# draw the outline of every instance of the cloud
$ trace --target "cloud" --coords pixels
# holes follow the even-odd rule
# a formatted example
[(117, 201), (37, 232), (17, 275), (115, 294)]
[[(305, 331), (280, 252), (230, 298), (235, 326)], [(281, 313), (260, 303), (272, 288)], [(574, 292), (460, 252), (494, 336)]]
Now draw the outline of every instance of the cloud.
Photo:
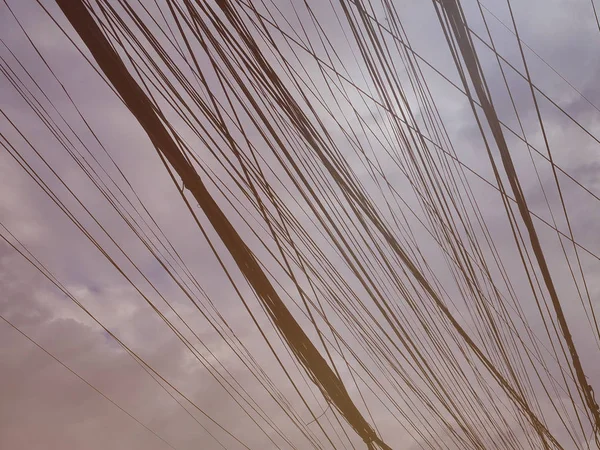
[[(73, 212), (130, 278), (130, 284), (4, 152), (0, 157), (0, 219), (106, 326), (182, 391), (254, 448), (275, 448), (266, 435), (284, 446), (275, 429), (279, 428), (295, 442), (307, 442), (172, 279), (3, 78), (3, 109), (57, 170), (57, 178), (41, 165), (35, 166)], [(140, 127), (33, 2), (12, 2), (12, 7), (141, 200), (214, 304), (291, 404), (304, 424), (313, 420), (255, 328)], [(0, 313), (177, 448), (218, 448), (217, 444), (158, 384), (95, 324), (5, 244), (0, 247)], [(0, 372), (8, 382), (0, 384), (3, 405), (0, 409), (0, 446), (11, 448), (166, 448), (161, 442), (5, 324), (0, 324)], [(530, 3), (514, 6), (522, 38), (562, 73), (595, 104), (600, 104), (595, 81), (599, 66), (593, 55), (596, 32), (585, 5), (569, 6), (562, 2), (544, 3), (543, 7)], [(597, 143), (543, 99), (539, 99), (554, 159), (572, 176), (596, 193)], [(461, 160), (492, 181), (492, 172), (467, 100), (425, 66), (423, 69)], [(25, 64), (70, 124), (74, 124), (87, 145), (136, 206), (140, 205), (52, 77), (46, 71), (9, 14), (0, 21), (1, 36)], [(527, 315), (543, 339), (544, 335), (497, 193), (469, 175), (479, 204)], [(600, 370), (595, 343), (583, 323), (587, 320), (577, 298), (555, 232), (538, 225), (560, 292), (570, 300), (566, 312), (592, 384), (599, 384)], [(414, 49), (456, 83), (460, 83), (431, 5), (413, 1), (397, 5)], [(533, 79), (546, 94), (596, 135), (598, 113), (527, 51)], [(560, 174), (561, 184), (567, 203), (576, 240), (597, 253), (596, 202)], [(262, 432), (146, 303), (144, 296), (180, 328), (205, 360), (218, 365), (221, 383), (239, 381), (237, 400), (250, 412), (251, 396), (274, 422)], [(367, 395), (375, 421), (392, 445), (412, 440), (361, 382), (360, 393), (350, 381), (350, 373), (338, 356), (336, 360), (353, 398)], [(542, 153), (546, 152), (527, 84), (509, 68), (505, 68), (528, 138)], [(526, 147), (510, 136), (511, 146), (532, 210), (551, 221)], [(518, 125), (494, 59), (483, 46), (478, 47), (501, 119), (517, 131)], [(461, 298), (439, 249), (411, 215), (420, 247), (444, 286), (457, 298)], [(360, 117), (374, 127), (386, 120), (380, 109), (369, 110), (356, 98), (351, 98), (359, 116), (351, 114), (347, 102), (335, 109), (329, 92), (326, 105), (348, 117), (361, 140)], [(412, 205), (418, 205), (405, 178), (380, 147), (372, 152), (384, 162), (384, 173)], [(523, 66), (513, 37), (489, 17), (499, 51), (521, 71)], [(323, 237), (316, 242), (356, 292), (363, 292), (359, 282)], [(533, 155), (554, 211), (561, 211), (553, 175), (546, 161)], [(360, 80), (360, 68), (338, 27), (332, 35), (353, 80)], [(593, 304), (598, 303), (598, 261), (586, 255), (581, 256)], [(221, 176), (225, 172), (179, 118), (172, 122)], [(315, 231), (312, 214), (301, 211), (302, 200), (279, 190), (301, 225)], [(316, 415), (326, 407), (313, 385), (294, 372), (293, 379), (300, 385)], [(269, 324), (242, 277), (236, 271), (232, 275), (261, 326)], [(249, 239), (259, 258), (274, 262), (229, 206), (226, 212)], [(30, 161), (35, 155), (4, 120), (0, 128)], [(361, 159), (348, 150), (346, 156), (368, 188), (376, 189), (367, 170), (359, 167)], [(370, 356), (338, 317), (332, 321), (356, 347), (361, 359)], [(183, 402), (205, 427), (232, 445), (232, 441), (188, 404)], [(311, 76), (319, 69), (311, 56), (303, 52), (297, 64)], [(312, 11), (326, 23), (335, 23), (331, 8), (319, 2)], [(74, 191), (108, 233), (104, 232), (62, 186), (61, 179)], [(486, 35), (472, 3), (466, 9), (478, 34)], [(285, 363), (293, 363), (274, 333), (267, 333)], [(488, 2), (507, 24), (511, 22), (503, 2)], [(163, 300), (165, 298), (207, 346), (203, 347)], [(291, 308), (317, 343), (318, 338), (297, 307)], [(212, 312), (199, 289), (190, 287), (204, 311)], [(292, 293), (294, 288), (282, 271), (271, 265), (274, 271)], [(293, 17), (292, 4), (282, 3), (283, 17)], [(382, 376), (381, 381), (397, 399), (399, 394)], [(329, 129), (336, 130), (334, 116), (324, 119)], [(332, 139), (345, 144), (347, 139), (336, 131)], [(311, 18), (304, 8), (299, 14), (304, 24)], [(360, 85), (366, 89), (375, 89), (372, 80)], [(398, 77), (406, 82), (407, 74), (400, 69)], [(285, 301), (300, 300), (295, 292)], [(175, 265), (176, 258), (160, 256)], [(319, 433), (315, 422), (307, 428)], [(383, 7), (373, 13), (383, 18)], [(465, 318), (471, 330), (476, 324)], [(269, 162), (272, 155), (260, 152)], [(139, 219), (129, 205), (126, 210)], [(414, 385), (428, 387), (418, 379)], [(165, 256), (172, 249), (160, 248)]]

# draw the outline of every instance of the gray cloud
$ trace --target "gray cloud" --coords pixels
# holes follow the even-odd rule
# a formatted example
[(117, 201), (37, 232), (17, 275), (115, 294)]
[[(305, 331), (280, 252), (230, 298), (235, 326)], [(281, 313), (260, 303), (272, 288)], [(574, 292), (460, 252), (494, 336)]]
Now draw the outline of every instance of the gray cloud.
[[(0, 218), (111, 330), (223, 423), (231, 427), (255, 449), (271, 445), (132, 288), (20, 170), (4, 152), (0, 157)], [(116, 161), (193, 273), (198, 274), (204, 288), (261, 363), (271, 368), (283, 391), (293, 397), (292, 389), (274, 362), (184, 207), (168, 177), (139, 127), (33, 2), (10, 2)], [(5, 245), (0, 252), (2, 294), (0, 312), (147, 425), (151, 426), (178, 448), (217, 448), (215, 442), (106, 335)], [(166, 448), (163, 444), (6, 326), (0, 323), (0, 371), (8, 382), (0, 383), (0, 445), (9, 448)], [(60, 174), (149, 278), (199, 334), (204, 342), (290, 435), (299, 438), (272, 402), (192, 306), (143, 246), (125, 226), (84, 175), (47, 134), (3, 78), (2, 109), (26, 130), (28, 136), (60, 170)], [(562, 73), (594, 103), (600, 104), (595, 79), (598, 73), (598, 59), (593, 57), (597, 36), (585, 2), (533, 4), (514, 5), (523, 39)], [(556, 162), (591, 190), (598, 189), (596, 143), (542, 100), (542, 109)], [(491, 180), (492, 174), (467, 102), (443, 81), (424, 69), (461, 159)], [(397, 6), (410, 19), (405, 21), (413, 48), (458, 83), (458, 79), (430, 3), (410, 1)], [(596, 111), (527, 52), (535, 83), (593, 133), (597, 131)], [(8, 13), (2, 16), (1, 37), (16, 51), (60, 108), (83, 131), (83, 126), (53, 80), (42, 67)], [(576, 239), (594, 252), (599, 250), (595, 201), (566, 179), (562, 185), (568, 204)], [(511, 235), (504, 220), (498, 195), (474, 179), (475, 193), (497, 243), (510, 243)], [(545, 153), (527, 85), (507, 68), (509, 79), (530, 141)], [(547, 219), (544, 200), (524, 145), (514, 145), (514, 149), (531, 208)], [(568, 296), (573, 290), (554, 233), (539, 226), (560, 287)], [(584, 329), (573, 328), (592, 382), (600, 386), (600, 367), (595, 346)], [(500, 52), (518, 68), (522, 68), (514, 40), (490, 19)], [(381, 406), (372, 411), (385, 436), (402, 443), (410, 440)], [(501, 249), (519, 291), (527, 289), (512, 246)], [(493, 93), (501, 118), (513, 127), (518, 126), (502, 87)], [(128, 274), (166, 314), (168, 309), (142, 277), (119, 256)], [(535, 155), (554, 211), (560, 208), (548, 165)], [(583, 256), (593, 301), (598, 303), (597, 261)], [(491, 56), (478, 47), (489, 72), (488, 81), (491, 86), (503, 86)], [(115, 256), (118, 251), (79, 208), (77, 212)], [(579, 306), (567, 309), (569, 320), (576, 324), (585, 319)], [(467, 9), (479, 34), (484, 32), (472, 4)], [(502, 1), (488, 4), (509, 24)], [(400, 188), (407, 184), (393, 167), (385, 167)], [(317, 66), (306, 54), (300, 61), (310, 74)], [(423, 251), (434, 255), (437, 250), (431, 241), (423, 243)], [(17, 140), (7, 123), (0, 122), (0, 131)], [(523, 298), (526, 310), (534, 311), (530, 296)], [(319, 398), (310, 402), (317, 412), (324, 406)], [(75, 209), (77, 205), (62, 189), (61, 196)], [(250, 291), (236, 274), (246, 298), (251, 298)], [(194, 413), (212, 432), (219, 432), (196, 412)], [(318, 4), (314, 11), (325, 15), (329, 9)], [(358, 77), (357, 66), (350, 66), (352, 75)], [(379, 117), (361, 108), (375, 122)], [(312, 420), (304, 409), (304, 423)], [(450, 281), (449, 272), (439, 276)], [(419, 240), (428, 240), (421, 230)], [(19, 149), (32, 155), (25, 145)], [(299, 211), (299, 220), (308, 221)], [(342, 56), (350, 62), (350, 52)]]

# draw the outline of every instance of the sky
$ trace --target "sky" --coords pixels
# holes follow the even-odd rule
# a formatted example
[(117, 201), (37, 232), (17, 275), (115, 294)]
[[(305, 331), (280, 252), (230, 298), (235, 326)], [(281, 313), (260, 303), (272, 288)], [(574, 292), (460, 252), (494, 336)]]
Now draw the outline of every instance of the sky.
[[(18, 329), (0, 320), (0, 447), (14, 449), (103, 449), (221, 448), (215, 436), (228, 448), (242, 448), (215, 423), (228, 429), (251, 448), (288, 448), (276, 429), (295, 442), (306, 442), (228, 345), (242, 342), (299, 414), (299, 419), (316, 434), (320, 432), (270, 351), (247, 311), (252, 312), (288, 368), (295, 365), (239, 271), (230, 272), (240, 291), (235, 291), (139, 123), (35, 0), (7, 0), (0, 5), (0, 108), (0, 133), (34, 169), (124, 273), (117, 269), (29, 176), (4, 147), (0, 152), (0, 221), (2, 225), (0, 247), (0, 314)], [(598, 89), (600, 32), (589, 0), (545, 1), (512, 2), (531, 77), (541, 92), (539, 104), (554, 162), (595, 196), (600, 194), (598, 169), (600, 98)], [(71, 125), (81, 139), (74, 144), (92, 165), (101, 164), (124, 191), (133, 204), (148, 208), (141, 216), (155, 221), (201, 286), (203, 311), (222, 314), (239, 340), (223, 340), (67, 152), (51, 134), (8, 79), (19, 79), (34, 92), (37, 84), (63, 116), (61, 131)], [(278, 53), (267, 56), (274, 65), (284, 58), (322, 93), (326, 102), (315, 110), (344, 152), (344, 161), (355, 169), (368, 192), (376, 190), (361, 157), (351, 152), (334, 119), (346, 117), (349, 129), (361, 132), (360, 124), (389, 124), (389, 119), (370, 110), (358, 94), (343, 100), (320, 79), (314, 56), (299, 51), (297, 60), (283, 36), (275, 35)], [(465, 97), (423, 62), (422, 69), (459, 159), (489, 181), (494, 176), (473, 113)], [(535, 221), (560, 298), (590, 384), (600, 389), (600, 349), (577, 297), (556, 232)], [(494, 56), (480, 41), (475, 42), (500, 120), (517, 130), (521, 125), (533, 147), (547, 152), (528, 83), (505, 64), (504, 68), (522, 124), (515, 116)], [(535, 322), (535, 308), (498, 193), (481, 180), (469, 174), (472, 190), (535, 333), (544, 339), (542, 323)], [(431, 2), (394, 1), (413, 51), (459, 86), (460, 80)], [(533, 159), (521, 141), (507, 133), (507, 138), (531, 211), (567, 232), (550, 164), (535, 153)], [(403, 211), (415, 228), (414, 239), (439, 281), (455, 299), (461, 297), (436, 245), (406, 208), (419, 205), (406, 179), (380, 147), (371, 151), (381, 162), (386, 177), (408, 199)], [(600, 252), (597, 228), (600, 212), (594, 197), (561, 173), (560, 180), (574, 238), (593, 255)], [(348, 68), (348, 77), (366, 90), (377, 91), (373, 83), (362, 78), (367, 69), (344, 34), (350, 28), (335, 23), (338, 4), (308, 0), (312, 13), (331, 28), (327, 33)], [(283, 173), (280, 167), (266, 177), (300, 223), (313, 233), (317, 245), (357, 293), (361, 286), (326, 237), (319, 236), (295, 189), (275, 179)], [(236, 195), (223, 196), (211, 182), (212, 193), (262, 262), (283, 285), (277, 289), (294, 289), (244, 221), (250, 214), (237, 215), (226, 199), (244, 198), (231, 182), (228, 186)], [(384, 407), (368, 394), (369, 412), (382, 436), (394, 448), (421, 449), (425, 444), (409, 434)], [(276, 0), (278, 8), (256, 4), (259, 11), (270, 11), (283, 28), (317, 42), (304, 2)], [(157, 371), (150, 373), (9, 244), (22, 243), (99, 322)], [(165, 107), (174, 127), (216, 175), (228, 179), (220, 161), (182, 119)], [(525, 68), (514, 36), (488, 12), (486, 18), (498, 52), (521, 73)], [(300, 370), (291, 369), (315, 414), (334, 421), (322, 396)], [(582, 250), (581, 260), (592, 304), (598, 307), (600, 261)], [(274, 426), (262, 432), (236, 402), (251, 395)], [(486, 41), (488, 35), (475, 1), (462, 1), (472, 30)], [(152, 310), (150, 302), (178, 325), (197, 348), (195, 356)], [(297, 294), (284, 297), (291, 311), (315, 343), (319, 339), (302, 311)], [(226, 268), (235, 266), (196, 204), (192, 204)], [(39, 1), (80, 47), (84, 48), (53, 2)], [(505, 0), (481, 2), (506, 25), (512, 23)], [(589, 435), (573, 442), (557, 431), (566, 448), (586, 448)], [(348, 371), (341, 371), (353, 399), (359, 396)], [(251, 141), (261, 144), (261, 137), (242, 114)], [(230, 396), (221, 383), (236, 383), (243, 396)], [(351, 438), (338, 437), (340, 442), (363, 445), (346, 426)], [(341, 333), (350, 333), (341, 319), (331, 319)], [(257, 149), (267, 162), (274, 163), (273, 155), (261, 147)], [(296, 100), (301, 101), (296, 87), (282, 74)], [(206, 69), (209, 85), (218, 86), (212, 70)], [(156, 379), (156, 372), (178, 390), (179, 394)], [(383, 17), (381, 2), (376, 2), (375, 13)], [(409, 76), (400, 70), (398, 77), (405, 84)], [(549, 423), (558, 428), (557, 418), (549, 414)], [(190, 78), (193, 68), (179, 66)], [(356, 336), (342, 335), (358, 345)], [(556, 217), (549, 215), (546, 197)], [(419, 111), (413, 96), (407, 99)], [(175, 316), (185, 317), (188, 328)], [(332, 212), (345, 206), (332, 204)], [(572, 247), (565, 245), (572, 261)], [(156, 236), (148, 241), (160, 245)]]

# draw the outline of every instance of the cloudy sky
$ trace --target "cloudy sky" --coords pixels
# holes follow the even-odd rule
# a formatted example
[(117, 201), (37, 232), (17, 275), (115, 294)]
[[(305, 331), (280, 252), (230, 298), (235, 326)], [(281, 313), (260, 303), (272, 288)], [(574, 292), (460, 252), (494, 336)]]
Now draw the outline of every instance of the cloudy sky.
[[(7, 0), (0, 4), (0, 134), (0, 235), (0, 357), (0, 447), (10, 449), (84, 449), (244, 448), (311, 448), (301, 428), (317, 437), (323, 448), (361, 448), (361, 441), (347, 425), (343, 434), (322, 395), (289, 354), (254, 294), (195, 202), (191, 206), (207, 234), (203, 234), (141, 126), (87, 60), (89, 54), (52, 1)], [(599, 31), (590, 0), (522, 1), (511, 4), (524, 49), (554, 163), (563, 170), (558, 176), (580, 262), (567, 239), (559, 240), (550, 223), (569, 234), (542, 132), (525, 72), (505, 0), (482, 1), (488, 29), (475, 0), (462, 2), (500, 121), (520, 134), (521, 127), (534, 152), (510, 131), (504, 131), (531, 211), (548, 223), (534, 221), (590, 385), (600, 390), (599, 340), (588, 321), (587, 295), (597, 314), (600, 291), (600, 240), (597, 235), (600, 153)], [(486, 341), (468, 315), (467, 302), (439, 248), (420, 221), (436, 226), (384, 144), (371, 146), (362, 157), (355, 149), (373, 142), (378, 129), (390, 129), (391, 117), (369, 100), (381, 95), (343, 17), (343, 4), (352, 10), (354, 3), (277, 0), (256, 5), (256, 11), (282, 27), (259, 45), (297, 101), (304, 105), (299, 89), (304, 89), (322, 125), (388, 221), (403, 214), (413, 230), (411, 248), (422, 251), (414, 259), (429, 264), (430, 276), (453, 301), (462, 323), (478, 343)], [(405, 44), (410, 43), (445, 125), (456, 157), (475, 173), (494, 184), (493, 172), (476, 122), (432, 2), (394, 0)], [(196, 135), (192, 127), (160, 98), (160, 88), (151, 88), (176, 131), (201, 160), (209, 182), (210, 191), (269, 272), (291, 312), (323, 353), (294, 285), (268, 250), (278, 251), (264, 226), (249, 201), (226, 173), (223, 160), (201, 136), (223, 143), (213, 129)], [(240, 123), (248, 135), (234, 134), (242, 149), (250, 141), (261, 157), (260, 167), (275, 167), (264, 177), (348, 286), (331, 286), (330, 296), (355, 292), (375, 314), (358, 280), (306, 206), (247, 115), (239, 107)], [(551, 346), (541, 323), (499, 193), (469, 170), (466, 177), (513, 286), (515, 296), (539, 342)], [(429, 448), (404, 419), (390, 412), (358, 378), (366, 372), (345, 370), (340, 354), (333, 357), (350, 394), (363, 412), (393, 449)], [(547, 413), (547, 424), (565, 448), (592, 448), (589, 427), (571, 439), (541, 393), (538, 408)], [(175, 29), (175, 22), (158, 14), (169, 9), (161, 2), (130, 2), (159, 39), (168, 40), (143, 10)], [(296, 416), (297, 428), (245, 364), (260, 366)], [(364, 360), (370, 356), (342, 317), (328, 306), (332, 324)], [(91, 180), (107, 182), (106, 189), (123, 202), (119, 209), (133, 215), (137, 229), (146, 232), (143, 242)], [(420, 128), (426, 113), (410, 90), (410, 73), (400, 68), (396, 74)], [(364, 94), (337, 89), (348, 81), (323, 76), (328, 56)], [(384, 178), (407, 201), (390, 207), (375, 189)], [(71, 218), (42, 190), (14, 156), (19, 154), (70, 214)], [(432, 418), (415, 396), (406, 395), (402, 408), (426, 421)], [(37, 99), (56, 122), (48, 127), (23, 98)], [(209, 67), (204, 75), (220, 101), (228, 100), (218, 78)], [(203, 92), (194, 69), (173, 53), (180, 70)], [(188, 349), (156, 312), (170, 319), (194, 347)], [(430, 426), (448, 439), (440, 448), (462, 448), (433, 419)], [(370, 13), (391, 26), (382, 2), (374, 1)], [(159, 260), (190, 282), (199, 283), (183, 290)], [(37, 258), (62, 290), (18, 252)], [(489, 46), (488, 28), (498, 53), (505, 59), (503, 75)], [(252, 13), (245, 2), (234, 2), (251, 27)], [(289, 379), (265, 343), (267, 338), (291, 374)], [(391, 286), (386, 293), (403, 310), (400, 291)], [(323, 45), (314, 18), (325, 28), (330, 43)], [(154, 372), (122, 348), (113, 335), (139, 356)], [(509, 417), (523, 449), (530, 444)], [(398, 64), (407, 47), (398, 47), (390, 52)], [(328, 442), (313, 417), (322, 415), (318, 422), (335, 438)], [(368, 169), (367, 160), (381, 163), (375, 178)], [(90, 177), (79, 164), (82, 160), (98, 171)], [(519, 115), (517, 119), (505, 86), (507, 80)], [(297, 383), (309, 406), (301, 402), (290, 379)], [(309, 151), (294, 157), (299, 161), (314, 162)], [(559, 377), (558, 363), (548, 362), (552, 376)], [(362, 238), (357, 224), (349, 224), (349, 233)], [(345, 204), (327, 204), (326, 208), (339, 213)], [(208, 57), (198, 56), (202, 70), (210, 65)], [(575, 285), (565, 255), (578, 275)], [(297, 70), (298, 86), (286, 70)], [(444, 333), (441, 316), (431, 317)], [(558, 391), (550, 396), (557, 402), (565, 400)], [(249, 312), (266, 332), (262, 337)], [(243, 343), (245, 360), (235, 356)], [(310, 54), (298, 42), (314, 45)], [(73, 300), (94, 314), (95, 322)], [(335, 57), (325, 51), (329, 45), (336, 49)], [(214, 329), (209, 322), (231, 327)], [(50, 127), (65, 134), (53, 136)], [(352, 139), (341, 130), (356, 132)], [(414, 383), (427, 389), (422, 378)], [(299, 281), (308, 292), (310, 282)], [(333, 328), (323, 332), (332, 339)], [(487, 250), (482, 258), (493, 261)]]

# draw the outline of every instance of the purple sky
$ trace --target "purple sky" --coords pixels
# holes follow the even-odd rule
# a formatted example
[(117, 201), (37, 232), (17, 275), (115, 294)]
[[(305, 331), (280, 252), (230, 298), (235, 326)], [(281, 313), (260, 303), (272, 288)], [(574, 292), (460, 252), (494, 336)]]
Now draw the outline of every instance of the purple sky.
[[(276, 427), (301, 449), (306, 441), (175, 283), (28, 106), (6, 76), (8, 68), (49, 107), (14, 57), (25, 67), (67, 121), (56, 125), (68, 135), (70, 124), (93, 154), (126, 193), (122, 196), (151, 215), (200, 284), (207, 298), (225, 319), (306, 424), (313, 419), (280, 369), (185, 205), (140, 125), (34, 0), (8, 0), (0, 5), (0, 133), (32, 166), (131, 280), (127, 280), (30, 178), (3, 147), (0, 153), (0, 234), (15, 243), (6, 230), (27, 247), (99, 321), (212, 418), (253, 449), (290, 448), (277, 434)], [(106, 333), (7, 243), (0, 239), (0, 314), (113, 401), (105, 398), (6, 323), (0, 320), (0, 449), (164, 449), (169, 444), (178, 449), (221, 448), (213, 434), (228, 448), (242, 448), (204, 415), (149, 374)], [(533, 82), (591, 133), (586, 133), (544, 99), (540, 104), (555, 163), (595, 194), (600, 194), (599, 155), (600, 92), (598, 88), (600, 35), (589, 0), (529, 0), (512, 4), (522, 40), (577, 89), (580, 95), (534, 54), (525, 50)], [(467, 100), (428, 68), (422, 67), (459, 159), (490, 181), (493, 175)], [(591, 385), (600, 389), (599, 349), (578, 298), (555, 232), (536, 222), (561, 300)], [(498, 193), (473, 176), (468, 179), (535, 333), (544, 338)], [(431, 2), (395, 1), (413, 49), (455, 82), (460, 83)], [(575, 240), (595, 254), (600, 253), (597, 225), (600, 214), (595, 198), (561, 175), (560, 179)], [(223, 257), (242, 295), (293, 373), (315, 414), (325, 411), (326, 403), (313, 384), (301, 376), (230, 257)], [(277, 166), (271, 177), (274, 189), (347, 281), (361, 295), (359, 283), (302, 208), (303, 202), (274, 178), (284, 172)], [(349, 128), (358, 130), (358, 119), (351, 117), (351, 103), (367, 123), (385, 120), (372, 114), (357, 96), (338, 106), (319, 74), (314, 58), (303, 52), (296, 61), (282, 36), (277, 36), (279, 48), (295, 67), (304, 68), (337, 113), (351, 119)], [(531, 210), (548, 221), (552, 221), (526, 147), (510, 136), (508, 140)], [(374, 89), (373, 81), (361, 80), (366, 66), (356, 61), (328, 2), (308, 1), (317, 17), (332, 27), (328, 33), (349, 69), (348, 76), (367, 89)], [(536, 148), (545, 148), (527, 83), (507, 68), (507, 75), (528, 139)], [(500, 119), (516, 129), (518, 125), (493, 55), (482, 45), (476, 43)], [(370, 412), (381, 434), (394, 449), (422, 448), (382, 405), (367, 394)], [(294, 289), (242, 219), (254, 217), (244, 211), (238, 216), (210, 183), (216, 199), (284, 290)], [(411, 215), (416, 241), (443, 286), (454, 296), (460, 296), (436, 245)], [(486, 15), (499, 52), (519, 70), (524, 70), (515, 39), (494, 17)], [(218, 176), (228, 179), (218, 161), (172, 110), (167, 111), (173, 126)], [(291, 29), (299, 33), (298, 20), (307, 25), (308, 38), (316, 41), (303, 1), (275, 0)], [(536, 164), (559, 228), (567, 231), (549, 164), (536, 155)], [(599, 314), (600, 261), (582, 252), (581, 260), (591, 300)], [(237, 403), (251, 397), (272, 421), (263, 434)], [(409, 183), (377, 147), (372, 154), (382, 159), (386, 176), (399, 191), (409, 191)], [(195, 343), (196, 355), (187, 349), (150, 307), (144, 296), (172, 321)], [(84, 124), (65, 92), (30, 44), (13, 12), (86, 119), (107, 153)], [(376, 188), (359, 158), (346, 147), (344, 157), (370, 192)], [(316, 344), (318, 337), (303, 314), (297, 294), (283, 298)], [(483, 37), (487, 35), (474, 0), (463, 1), (473, 30)], [(331, 116), (319, 109), (324, 124), (340, 147), (347, 143)], [(511, 22), (504, 0), (488, 0), (484, 4), (507, 24)], [(75, 36), (52, 1), (40, 1), (71, 35)], [(239, 382), (240, 397), (230, 396), (218, 381)], [(565, 449), (587, 448), (581, 435), (577, 446), (557, 430)], [(341, 374), (353, 399), (359, 395), (346, 368)], [(331, 321), (352, 343), (356, 340), (337, 316)], [(219, 254), (226, 254), (213, 229), (206, 229)], [(74, 191), (98, 223), (71, 196), (65, 186)], [(165, 298), (188, 323), (189, 330), (167, 306)], [(246, 121), (252, 141), (261, 146), (260, 137)], [(361, 449), (360, 439), (346, 426), (352, 444)], [(56, 177), (33, 151), (35, 147), (56, 172)], [(244, 198), (231, 182), (233, 200)], [(548, 423), (560, 429), (557, 418), (549, 413)], [(418, 206), (412, 193), (407, 193), (407, 205)], [(259, 149), (270, 164), (275, 160), (263, 147)], [(208, 224), (197, 205), (193, 205), (203, 224)], [(11, 122), (27, 137), (31, 146), (18, 134)], [(118, 166), (139, 199), (116, 170)], [(407, 84), (406, 73), (400, 72), (398, 78)], [(220, 375), (210, 375), (211, 363)], [(550, 411), (543, 399), (539, 408)], [(307, 427), (319, 435), (314, 423)], [(332, 446), (320, 436), (326, 449)]]

